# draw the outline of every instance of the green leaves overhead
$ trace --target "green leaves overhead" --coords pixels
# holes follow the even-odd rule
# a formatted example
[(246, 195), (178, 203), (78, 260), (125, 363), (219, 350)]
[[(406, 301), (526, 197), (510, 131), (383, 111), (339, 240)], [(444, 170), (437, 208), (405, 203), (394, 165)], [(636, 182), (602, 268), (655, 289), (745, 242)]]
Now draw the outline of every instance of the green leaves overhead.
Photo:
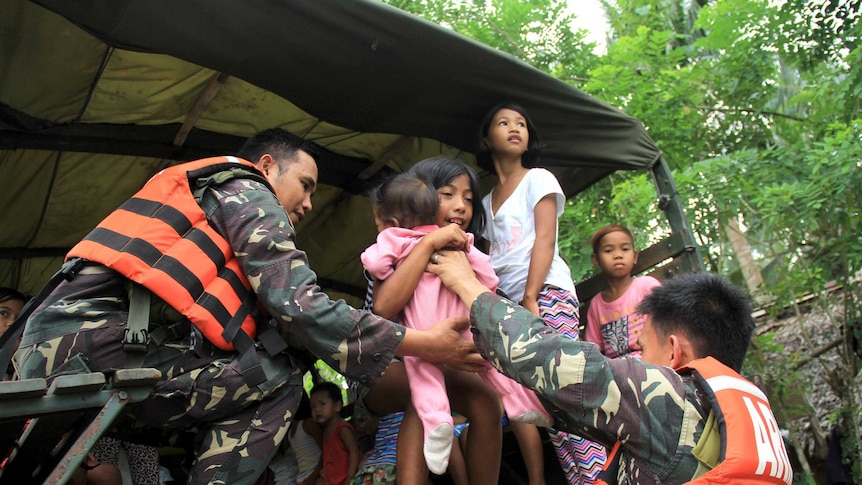
[(493, 0), (488, 2), (479, 0), (458, 1), (406, 0), (392, 0), (385, 2), (415, 14), (475, 40), (510, 54), (558, 78), (576, 85), (582, 83), (590, 69), (598, 65), (598, 56), (593, 53), (595, 45), (586, 41), (587, 31), (572, 29), (571, 22), (576, 13), (569, 8), (570, 2), (563, 0)]

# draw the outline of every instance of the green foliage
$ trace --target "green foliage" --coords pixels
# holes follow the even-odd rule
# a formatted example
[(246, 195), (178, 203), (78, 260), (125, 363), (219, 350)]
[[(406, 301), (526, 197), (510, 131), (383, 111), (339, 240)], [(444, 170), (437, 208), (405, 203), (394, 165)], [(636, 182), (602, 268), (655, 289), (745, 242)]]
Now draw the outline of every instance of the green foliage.
[[(635, 246), (642, 249), (668, 235), (668, 230), (665, 219), (661, 217), (656, 208), (655, 187), (650, 177), (642, 173), (621, 173), (612, 176), (593, 186), (580, 196), (569, 200), (560, 219), (560, 233), (559, 242), (561, 254), (567, 259), (575, 282), (591, 277), (596, 271), (591, 262), (592, 249), (589, 243), (592, 234), (601, 227), (608, 224), (622, 224), (631, 230), (635, 238)], [(653, 214), (645, 220), (646, 214)]]
[[(862, 269), (862, 244), (858, 241), (859, 219), (862, 207), (858, 193), (862, 185), (860, 166), (862, 158), (862, 122), (857, 121), (849, 125), (834, 123), (821, 139), (812, 143), (778, 146), (756, 151), (739, 152), (698, 166), (717, 173), (724, 173), (733, 183), (722, 183), (720, 179), (702, 180), (713, 196), (725, 202), (715, 204), (714, 217), (721, 221), (729, 215), (744, 213), (750, 241), (763, 258), (774, 262), (768, 289), (779, 299), (820, 288), (827, 280), (847, 278)], [(697, 221), (698, 230), (709, 231)], [(800, 281), (794, 278), (801, 273), (805, 275)]]
[[(844, 0), (602, 0), (612, 29), (607, 54), (597, 58), (581, 32), (570, 30), (565, 2), (557, 0), (438, 0), (393, 0), (389, 2), (517, 57), (604, 100), (642, 121), (675, 170), (674, 178), (708, 270), (722, 274), (743, 287), (751, 269), (761, 272), (764, 281), (755, 296), (772, 298), (777, 309), (807, 293), (821, 294), (824, 283), (835, 280), (849, 293), (839, 327), (846, 337), (841, 352), (842, 366), (850, 375), (862, 371), (861, 352), (850, 344), (862, 341), (862, 305), (852, 280), (862, 269), (862, 244), (859, 237), (862, 206), (862, 111), (862, 1)], [(614, 174), (568, 202), (560, 222), (560, 248), (577, 281), (593, 274), (588, 239), (599, 226), (621, 222), (635, 232), (637, 247), (644, 248), (667, 233), (663, 215), (657, 210), (652, 182), (645, 174)], [(768, 334), (758, 338), (747, 371), (759, 374), (781, 405), (779, 420), (796, 418), (805, 408), (797, 402), (795, 365), (810, 357), (778, 348)], [(852, 378), (834, 380), (844, 401), (835, 421), (852, 439), (845, 450), (855, 465), (854, 478), (862, 482), (860, 396)], [(726, 234), (729, 221), (737, 222), (751, 248), (755, 268), (742, 268)]]
[[(862, 147), (859, 112), (862, 89), (862, 54), (859, 47), (859, 3), (797, 1), (717, 0), (701, 8), (691, 31), (670, 30), (659, 19), (676, 18), (672, 8), (659, 12), (668, 2), (627, 1), (619, 4), (628, 9), (615, 18), (617, 42), (609, 48), (605, 64), (591, 72), (592, 80), (585, 88), (642, 120), (677, 167), (675, 179), (709, 270), (723, 274), (742, 286), (746, 282), (724, 231), (728, 220), (739, 220), (765, 282), (757, 294), (768, 295), (779, 309), (807, 293), (820, 294), (824, 284), (834, 279), (851, 291), (851, 280), (861, 269), (859, 233)], [(757, 369), (781, 406), (781, 413), (788, 419), (800, 416), (799, 390), (793, 387), (798, 374), (788, 371), (802, 357), (779, 350), (765, 360), (758, 350), (746, 365)], [(862, 333), (862, 312), (848, 304), (841, 328), (851, 341)], [(852, 379), (836, 380), (837, 394), (844, 396), (843, 410), (859, 409)], [(613, 194), (603, 193), (601, 198), (576, 204), (613, 217)], [(851, 436), (860, 436), (859, 424), (845, 413), (839, 413), (837, 425)], [(860, 366), (854, 352), (844, 351), (842, 367), (858, 374)], [(848, 456), (859, 457), (859, 443), (847, 449)], [(638, 223), (647, 228), (654, 216), (645, 214)], [(672, 91), (670, 104), (660, 95)]]
[[(349, 403), (347, 391), (347, 382), (345, 377), (332, 368), (322, 360), (317, 360), (314, 365), (316, 373), (322, 381), (335, 383), (342, 389), (342, 399), (345, 404)], [(308, 395), (317, 382), (315, 382), (312, 372), (307, 372), (303, 378), (303, 388)]]
[(576, 85), (581, 84), (590, 70), (598, 64), (598, 57), (593, 52), (596, 44), (585, 42), (587, 31), (573, 29), (571, 24), (575, 14), (568, 9), (569, 2), (562, 0), (494, 0), (490, 1), (474, 0), (465, 1), (447, 0), (386, 0), (387, 3), (422, 17), (482, 43), (510, 54), (533, 66), (558, 78)]
[(588, 92), (614, 105), (622, 107), (625, 111), (641, 120), (647, 126), (651, 136), (665, 153), (671, 163), (684, 160), (698, 160), (709, 152), (707, 133), (701, 116), (696, 108), (702, 102), (705, 92), (702, 82), (693, 76), (692, 66), (686, 66), (687, 53), (680, 47), (672, 47), (678, 36), (674, 31), (655, 31), (641, 25), (632, 36), (622, 37), (608, 49), (604, 64), (590, 72), (590, 81), (583, 88)]

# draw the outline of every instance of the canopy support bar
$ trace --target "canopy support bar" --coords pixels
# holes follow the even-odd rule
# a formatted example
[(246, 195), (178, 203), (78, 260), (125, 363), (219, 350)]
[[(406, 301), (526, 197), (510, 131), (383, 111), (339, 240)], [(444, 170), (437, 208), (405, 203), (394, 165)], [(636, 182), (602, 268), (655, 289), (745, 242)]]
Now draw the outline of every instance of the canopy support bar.
[[(230, 75), (223, 73), (218, 73), (205, 89), (190, 112), (189, 112), (177, 133), (173, 141), (173, 145), (177, 147), (182, 147), (195, 124), (222, 87), (227, 81)], [(167, 159), (161, 159), (157, 166), (156, 173), (170, 165), (173, 160)]]
[(703, 260), (698, 246), (694, 240), (681, 202), (680, 197), (669, 167), (664, 157), (660, 156), (657, 163), (652, 167), (652, 173), (658, 196), (658, 206), (666, 214), (672, 233), (680, 235), (685, 250), (674, 259), (674, 264), (666, 268), (664, 277), (670, 277), (679, 274), (704, 270)]

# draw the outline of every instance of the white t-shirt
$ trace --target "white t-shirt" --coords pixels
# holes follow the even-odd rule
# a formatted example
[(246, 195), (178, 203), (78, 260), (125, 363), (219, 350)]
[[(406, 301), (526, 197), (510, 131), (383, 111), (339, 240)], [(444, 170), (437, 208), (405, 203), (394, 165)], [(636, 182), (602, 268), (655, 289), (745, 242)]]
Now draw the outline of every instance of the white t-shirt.
[[(493, 268), (500, 280), (499, 288), (507, 294), (512, 301), (519, 303), (523, 296), (529, 271), (530, 259), (536, 236), (534, 214), (535, 207), (540, 200), (550, 194), (556, 194), (557, 218), (563, 213), (565, 198), (561, 187), (555, 176), (548, 170), (541, 168), (532, 168), (524, 176), (508, 199), (503, 202), (496, 214), (492, 214), (491, 199), (493, 191), (484, 197), (482, 202), (486, 212), (487, 222), (482, 236), (490, 242), (489, 252)], [(559, 255), (557, 221), (554, 254), (550, 269), (544, 283), (556, 286), (574, 293), (575, 289), (569, 268)]]

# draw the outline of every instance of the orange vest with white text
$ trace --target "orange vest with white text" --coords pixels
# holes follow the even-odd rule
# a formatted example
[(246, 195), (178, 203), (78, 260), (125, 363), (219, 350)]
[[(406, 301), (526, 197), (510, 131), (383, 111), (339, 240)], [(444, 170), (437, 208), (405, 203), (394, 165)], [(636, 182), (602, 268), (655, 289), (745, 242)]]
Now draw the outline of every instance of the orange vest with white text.
[[(758, 387), (712, 357), (696, 360), (676, 371), (681, 375), (691, 374), (702, 391), (707, 395), (717, 422), (721, 440), (719, 463), (714, 469), (686, 483), (697, 485), (763, 484), (790, 485), (793, 477), (792, 470), (784, 443), (778, 426), (765, 395)], [(604, 469), (608, 469), (612, 462), (619, 459), (620, 442), (609, 451)], [(605, 481), (597, 479), (596, 484), (607, 485)]]
[(688, 483), (697, 485), (726, 484), (762, 484), (791, 485), (793, 473), (781, 433), (766, 396), (758, 387), (712, 357), (694, 360), (678, 371), (682, 376), (689, 372), (709, 398), (716, 418), (721, 438), (721, 450), (719, 464), (713, 469)]
[(250, 162), (234, 157), (214, 157), (177, 165), (163, 170), (151, 178), (141, 190), (108, 216), (67, 254), (67, 259), (78, 257), (104, 265), (130, 280), (142, 285), (189, 319), (213, 345), (223, 350), (234, 351), (237, 335), (242, 332), (253, 340), (257, 329), (255, 315), (262, 319), (254, 293), (227, 240), (211, 227), (193, 192), (211, 182), (210, 176), (227, 172), (236, 174), (233, 178), (252, 178), (269, 186), (262, 174)]

